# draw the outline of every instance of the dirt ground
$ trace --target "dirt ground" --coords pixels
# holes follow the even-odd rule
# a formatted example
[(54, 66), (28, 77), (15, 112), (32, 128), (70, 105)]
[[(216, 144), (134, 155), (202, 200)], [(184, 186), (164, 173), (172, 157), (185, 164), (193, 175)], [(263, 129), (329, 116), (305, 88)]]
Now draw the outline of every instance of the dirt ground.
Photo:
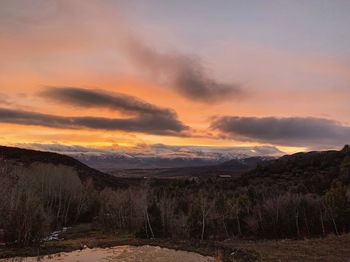
[[(135, 262), (139, 261), (146, 262), (175, 262), (179, 261), (184, 262), (214, 262), (214, 257), (207, 257), (196, 253), (184, 251), (178, 251), (170, 249), (146, 245), (137, 247), (124, 245), (126, 246), (120, 246), (109, 248), (103, 248), (85, 249), (81, 251), (80, 250), (66, 253), (60, 253), (43, 257), (39, 260), (43, 262), (57, 261), (74, 262), (78, 261), (91, 262), (99, 261), (128, 262)], [(13, 258), (0, 260), (2, 262), (34, 262), (38, 261), (36, 257), (30, 258)]]
[[(127, 245), (137, 247), (148, 245), (183, 251), (194, 252), (203, 256), (207, 256), (216, 257), (217, 261), (252, 261), (274, 261), (278, 262), (291, 261), (296, 262), (319, 261), (341, 262), (350, 261), (350, 234), (345, 234), (341, 236), (330, 236), (323, 238), (299, 240), (261, 240), (257, 241), (241, 240), (211, 241), (187, 241), (168, 239), (136, 239), (133, 235), (120, 233), (114, 234), (108, 234), (92, 230), (90, 225), (80, 225), (67, 232), (62, 240), (48, 242), (38, 248), (18, 248), (0, 247), (0, 258), (6, 258), (18, 256), (34, 256), (52, 254), (63, 252), (71, 252), (79, 249), (81, 242), (87, 243), (90, 248), (103, 248), (121, 246)], [(183, 262), (186, 260), (174, 260)]]

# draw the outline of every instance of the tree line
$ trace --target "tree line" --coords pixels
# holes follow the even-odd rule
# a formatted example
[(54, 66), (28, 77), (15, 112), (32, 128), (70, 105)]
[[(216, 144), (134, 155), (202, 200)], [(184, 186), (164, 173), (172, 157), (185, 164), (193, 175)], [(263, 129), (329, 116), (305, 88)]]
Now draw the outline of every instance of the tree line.
[(0, 207), (0, 228), (4, 230), (5, 238), (7, 242), (23, 246), (40, 242), (47, 234), (53, 230), (63, 226), (76, 223), (86, 216), (91, 216), (96, 206), (94, 195), (95, 190), (91, 181), (86, 181), (86, 183), (82, 183), (77, 174), (72, 168), (65, 166), (59, 166), (40, 164), (34, 164), (29, 167), (17, 166), (6, 162), (2, 162), (0, 170), (0, 186), (1, 190)]
[(163, 182), (149, 181), (122, 189), (106, 188), (98, 191), (91, 180), (82, 181), (74, 169), (64, 166), (56, 166), (48, 164), (33, 164), (29, 167), (18, 166), (3, 162), (0, 166), (0, 184), (2, 195), (0, 199), (0, 229), (4, 229), (6, 242), (23, 246), (39, 243), (52, 231), (61, 227), (84, 222), (91, 222), (97, 228), (109, 233), (124, 231), (132, 233), (137, 237), (148, 238), (167, 238), (207, 240), (212, 239), (245, 238), (297, 238), (321, 236), (331, 233), (340, 234), (350, 231), (350, 199), (348, 186), (340, 181), (334, 181), (324, 193), (307, 192), (303, 187), (290, 187), (287, 191), (284, 187), (268, 186), (262, 184), (233, 186), (215, 179), (208, 179), (199, 181), (185, 180), (175, 180)]
[(136, 232), (136, 236), (149, 238), (160, 237), (167, 237), (187, 239), (200, 239), (255, 238), (297, 238), (321, 236), (331, 233), (338, 234), (348, 232), (350, 228), (350, 200), (347, 187), (340, 183), (335, 183), (323, 196), (312, 193), (280, 192), (272, 192), (269, 188), (249, 187), (242, 187), (234, 191), (217, 189), (213, 183), (204, 183), (200, 185), (188, 186), (189, 182), (181, 181), (169, 186), (147, 186), (141, 191), (136, 192), (132, 189), (117, 191), (110, 193), (108, 189), (101, 192), (106, 198), (101, 204), (99, 216), (99, 224), (107, 230), (113, 230), (127, 229)]

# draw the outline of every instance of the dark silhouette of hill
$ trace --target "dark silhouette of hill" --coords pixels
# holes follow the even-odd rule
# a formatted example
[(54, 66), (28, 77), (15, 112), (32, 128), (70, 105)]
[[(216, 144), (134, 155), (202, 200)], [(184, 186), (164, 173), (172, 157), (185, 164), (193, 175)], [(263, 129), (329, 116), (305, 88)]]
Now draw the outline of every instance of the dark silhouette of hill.
[(217, 165), (217, 168), (222, 170), (229, 171), (242, 172), (246, 172), (252, 170), (258, 166), (258, 165), (270, 160), (271, 160), (275, 159), (271, 157), (247, 157), (249, 158), (233, 159), (225, 162), (221, 164)]
[(68, 156), (50, 152), (37, 151), (33, 150), (24, 149), (13, 147), (0, 146), (0, 160), (7, 160), (20, 165), (29, 166), (34, 163), (41, 163), (46, 164), (61, 165), (71, 167), (75, 169), (79, 176), (82, 181), (84, 181), (90, 178), (94, 181), (95, 186), (100, 187), (126, 187), (128, 184), (126, 180), (115, 177), (104, 173), (95, 169), (91, 168), (77, 160), (73, 158)]
[(248, 172), (235, 182), (247, 185), (255, 185), (259, 184), (269, 186), (279, 187), (285, 190), (292, 189), (300, 190), (305, 192), (322, 193), (331, 187), (334, 183), (339, 182), (346, 184), (350, 184), (350, 149), (347, 144), (342, 150), (338, 151), (334, 150), (317, 152), (315, 151), (304, 153), (299, 153), (284, 156), (275, 160), (266, 161), (261, 163), (253, 170)]

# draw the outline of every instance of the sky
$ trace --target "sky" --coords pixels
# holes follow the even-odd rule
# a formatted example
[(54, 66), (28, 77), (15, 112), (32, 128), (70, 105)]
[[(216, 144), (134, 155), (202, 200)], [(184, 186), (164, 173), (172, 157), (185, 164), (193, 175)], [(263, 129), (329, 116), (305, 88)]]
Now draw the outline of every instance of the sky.
[(350, 94), (350, 18), (350, 1), (344, 0), (249, 0), (204, 0), (198, 1), (142, 0), (1, 0), (0, 8), (0, 145), (20, 145), (25, 147), (55, 145), (74, 147), (133, 150), (148, 149), (160, 144), (173, 148), (181, 146), (211, 148), (275, 148), (274, 153), (291, 153), (310, 150), (338, 149), (350, 141), (350, 109), (348, 101)]

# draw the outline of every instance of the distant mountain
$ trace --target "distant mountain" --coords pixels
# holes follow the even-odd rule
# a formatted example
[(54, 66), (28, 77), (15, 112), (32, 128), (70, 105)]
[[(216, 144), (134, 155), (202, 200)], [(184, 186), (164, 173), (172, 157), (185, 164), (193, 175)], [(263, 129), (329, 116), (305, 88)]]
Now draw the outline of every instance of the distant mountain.
[(251, 171), (259, 165), (275, 158), (269, 157), (248, 157), (250, 158), (234, 159), (221, 163), (222, 164), (199, 166), (180, 167), (174, 168), (165, 168), (143, 169), (144, 168), (136, 169), (111, 169), (109, 172), (114, 175), (120, 177), (157, 178), (185, 178), (194, 177), (203, 178), (223, 176), (233, 177), (237, 177), (241, 175), (246, 172)]
[(112, 155), (98, 155), (98, 156), (83, 154), (74, 154), (72, 156), (87, 165), (93, 167), (97, 169), (106, 171), (116, 169), (140, 169), (169, 168), (195, 167), (215, 165), (222, 163), (227, 159), (198, 158), (194, 158), (178, 157), (171, 158), (159, 157), (128, 156), (116, 154)]
[(10, 161), (15, 164), (20, 165), (28, 166), (34, 163), (40, 163), (58, 165), (62, 165), (74, 168), (77, 172), (81, 180), (87, 180), (88, 178), (92, 178), (96, 186), (103, 187), (107, 186), (112, 187), (124, 187), (128, 185), (125, 181), (99, 171), (88, 166), (71, 157), (55, 153), (31, 150), (12, 147), (0, 146), (0, 160)]
[[(4, 160), (11, 161), (16, 164), (28, 166), (34, 163), (39, 163), (68, 166), (75, 169), (82, 180), (92, 178), (95, 184), (100, 187), (110, 186), (111, 187), (123, 187), (129, 185), (131, 181), (129, 178), (137, 178), (152, 177), (163, 178), (190, 177), (195, 176), (202, 177), (224, 175), (236, 176), (253, 169), (259, 164), (271, 158), (261, 157), (252, 157), (246, 158), (242, 155), (236, 156), (241, 158), (224, 161), (224, 158), (213, 159), (201, 158), (189, 158), (135, 157), (124, 154), (116, 155), (101, 155), (95, 156), (84, 154), (74, 154), (74, 158), (69, 156), (51, 152), (24, 149), (13, 147), (0, 146), (0, 160)], [(108, 170), (112, 175), (107, 174), (99, 170), (104, 170)], [(139, 167), (141, 168), (128, 169), (128, 167)], [(99, 169), (97, 170), (88, 166), (95, 167)]]
[(118, 169), (140, 169), (171, 168), (196, 167), (217, 165), (233, 159), (242, 159), (252, 157), (269, 156), (273, 157), (282, 156), (283, 152), (274, 147), (268, 146), (242, 147), (226, 147), (204, 146), (173, 146), (161, 144), (143, 145), (130, 148), (123, 147), (109, 148), (95, 148), (72, 145), (71, 146), (58, 144), (18, 144), (19, 147), (43, 151), (54, 152), (70, 156), (75, 158), (89, 166), (104, 171), (108, 171)]
[(171, 168), (203, 167), (214, 166), (220, 166), (220, 168), (229, 170), (229, 169), (242, 171), (254, 168), (259, 162), (275, 158), (272, 157), (248, 157), (245, 155), (241, 155), (219, 156), (215, 158), (199, 157), (194, 158), (188, 157), (176, 157), (172, 158), (158, 157), (144, 157), (140, 156), (136, 157), (116, 154), (112, 155), (100, 155), (74, 154), (72, 156), (87, 165), (103, 171), (108, 171), (118, 169), (148, 169)]

